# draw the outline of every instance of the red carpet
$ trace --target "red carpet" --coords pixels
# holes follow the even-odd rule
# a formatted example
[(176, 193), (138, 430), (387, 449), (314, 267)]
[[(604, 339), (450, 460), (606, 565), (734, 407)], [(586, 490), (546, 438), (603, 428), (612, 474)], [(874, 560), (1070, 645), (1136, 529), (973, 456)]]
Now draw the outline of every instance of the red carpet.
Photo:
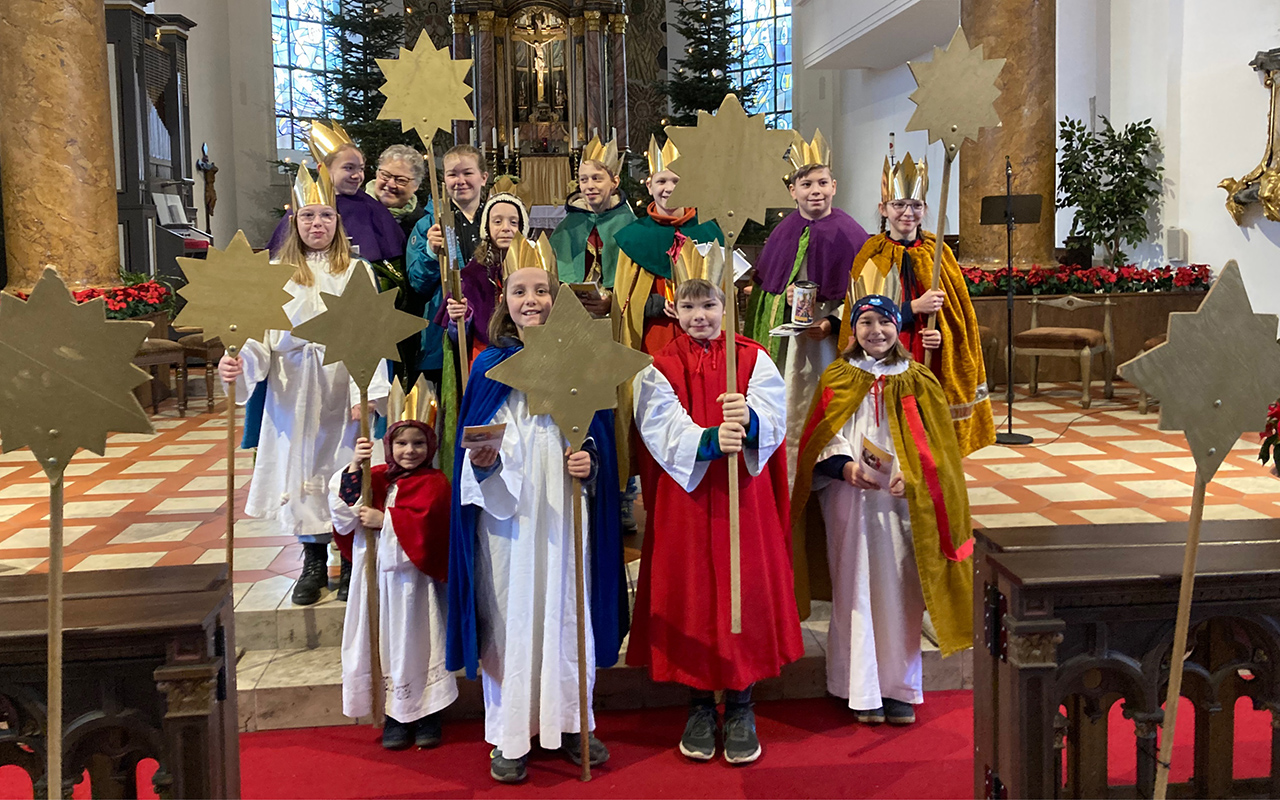
[[(241, 736), (243, 793), (245, 798), (597, 798), (764, 798), (768, 797), (971, 798), (972, 696), (969, 691), (930, 692), (914, 727), (860, 726), (853, 722), (849, 711), (832, 699), (765, 702), (757, 706), (758, 728), (766, 751), (758, 764), (736, 769), (719, 760), (704, 764), (690, 763), (673, 747), (683, 729), (685, 711), (679, 708), (600, 714), (598, 732), (613, 756), (587, 785), (577, 781), (578, 769), (557, 754), (535, 751), (528, 783), (514, 787), (497, 785), (487, 773), (489, 747), (482, 742), (482, 722), (472, 721), (445, 726), (446, 744), (434, 750), (391, 753), (380, 749), (377, 732), (368, 726), (259, 732)], [(1243, 700), (1237, 707), (1236, 776), (1265, 775), (1269, 766), (1270, 717)], [(1133, 783), (1135, 758), (1131, 723), (1121, 717), (1118, 703), (1111, 713), (1110, 768), (1113, 784)], [(1178, 744), (1174, 759), (1174, 780), (1185, 780), (1190, 773), (1193, 713), (1185, 702), (1180, 711)], [(0, 798), (31, 798), (31, 784), (17, 767), (0, 767)], [(148, 783), (154, 765), (141, 776), (139, 797), (155, 797)], [(87, 780), (76, 787), (76, 798), (89, 798)]]

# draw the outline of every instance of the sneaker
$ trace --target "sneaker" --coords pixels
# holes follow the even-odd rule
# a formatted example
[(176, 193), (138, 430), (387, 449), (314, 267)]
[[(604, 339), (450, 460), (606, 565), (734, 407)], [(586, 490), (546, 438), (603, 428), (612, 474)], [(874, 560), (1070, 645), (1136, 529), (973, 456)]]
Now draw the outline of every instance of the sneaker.
[(302, 606), (308, 606), (317, 602), (328, 582), (326, 544), (303, 542), (303, 562), (302, 571), (292, 593), (292, 604)]
[(514, 759), (510, 759), (503, 756), (500, 750), (495, 748), (491, 754), (491, 766), (490, 770), (491, 776), (497, 782), (510, 784), (521, 783), (527, 779), (527, 755)]
[(854, 710), (855, 717), (858, 722), (866, 724), (878, 724), (886, 722), (885, 710), (883, 706), (878, 708), (867, 710)]
[(620, 523), (623, 529), (624, 535), (630, 535), (635, 536), (638, 532), (638, 526), (634, 514), (633, 506), (634, 500), (624, 498), (621, 505)]
[[(562, 749), (566, 756), (576, 765), (581, 766), (582, 761), (580, 752), (581, 744), (581, 736), (577, 733), (564, 733), (562, 737)], [(607, 762), (610, 756), (609, 751), (601, 741), (596, 738), (594, 734), (589, 733), (589, 748), (590, 766), (595, 767)]]
[(417, 720), (415, 724), (414, 737), (414, 744), (419, 748), (432, 748), (438, 746), (442, 740), (442, 727), (439, 712)]
[(885, 718), (889, 724), (900, 725), (913, 724), (916, 720), (916, 715), (912, 704), (890, 698), (883, 698)]
[(383, 748), (389, 750), (403, 750), (409, 748), (413, 740), (412, 726), (408, 723), (398, 721), (388, 715), (385, 719), (381, 742)]
[(756, 732), (755, 716), (750, 704), (745, 705), (726, 707), (723, 736), (724, 740), (724, 759), (731, 764), (744, 764), (753, 762), (758, 759), (762, 751)]
[(679, 751), (688, 758), (701, 761), (708, 761), (715, 757), (716, 745), (716, 732), (719, 721), (717, 711), (714, 705), (697, 704), (691, 705), (685, 730), (679, 744)]
[(353, 566), (351, 560), (344, 557), (341, 560), (340, 572), (336, 596), (338, 601), (346, 602), (348, 600), (352, 570)]

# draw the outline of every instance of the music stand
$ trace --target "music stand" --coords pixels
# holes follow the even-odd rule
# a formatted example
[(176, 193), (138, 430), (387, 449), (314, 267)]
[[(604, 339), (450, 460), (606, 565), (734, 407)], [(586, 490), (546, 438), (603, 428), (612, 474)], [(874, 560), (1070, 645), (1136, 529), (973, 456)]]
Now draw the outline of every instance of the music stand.
[(1033, 443), (1033, 437), (1013, 432), (1014, 375), (1013, 346), (1014, 275), (1012, 261), (1012, 235), (1017, 223), (1036, 224), (1040, 222), (1043, 203), (1043, 195), (1012, 195), (1012, 167), (1006, 155), (1006, 194), (982, 198), (980, 220), (981, 225), (1005, 225), (1007, 232), (1007, 265), (1008, 269), (1006, 305), (1007, 323), (1007, 373), (1006, 377), (1008, 417), (1008, 431), (996, 434), (996, 443), (1003, 445), (1027, 445)]

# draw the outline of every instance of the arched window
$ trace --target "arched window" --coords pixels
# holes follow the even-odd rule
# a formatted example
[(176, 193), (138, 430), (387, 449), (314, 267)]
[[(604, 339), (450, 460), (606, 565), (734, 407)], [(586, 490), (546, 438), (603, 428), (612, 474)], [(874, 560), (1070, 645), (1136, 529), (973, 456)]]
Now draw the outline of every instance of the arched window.
[(272, 25), (275, 105), (278, 150), (306, 150), (305, 136), (311, 120), (329, 117), (326, 87), (328, 73), (338, 68), (338, 58), (332, 42), (333, 33), (322, 23), (327, 15), (337, 10), (339, 0), (272, 0)]
[(734, 26), (735, 40), (741, 44), (743, 55), (742, 68), (735, 71), (735, 83), (739, 85), (759, 77), (764, 79), (749, 110), (753, 113), (765, 113), (767, 126), (777, 128), (790, 128), (792, 123), (792, 95), (791, 0), (730, 0), (740, 13)]

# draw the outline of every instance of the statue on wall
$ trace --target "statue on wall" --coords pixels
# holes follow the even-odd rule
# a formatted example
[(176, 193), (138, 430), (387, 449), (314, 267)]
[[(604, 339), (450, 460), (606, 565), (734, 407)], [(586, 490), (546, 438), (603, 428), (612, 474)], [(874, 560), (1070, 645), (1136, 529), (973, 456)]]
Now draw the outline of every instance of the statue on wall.
[(1264, 75), (1264, 86), (1270, 90), (1270, 104), (1268, 120), (1268, 141), (1261, 164), (1238, 180), (1230, 177), (1224, 179), (1217, 185), (1228, 192), (1226, 206), (1237, 225), (1243, 225), (1246, 207), (1259, 202), (1267, 219), (1280, 222), (1280, 47), (1264, 52), (1258, 52), (1249, 65)]
[(202, 144), (202, 155), (196, 164), (196, 168), (201, 174), (204, 186), (205, 216), (205, 230), (211, 230), (210, 219), (214, 214), (217, 198), (217, 194), (215, 186), (216, 174), (219, 168), (209, 157), (207, 142)]

